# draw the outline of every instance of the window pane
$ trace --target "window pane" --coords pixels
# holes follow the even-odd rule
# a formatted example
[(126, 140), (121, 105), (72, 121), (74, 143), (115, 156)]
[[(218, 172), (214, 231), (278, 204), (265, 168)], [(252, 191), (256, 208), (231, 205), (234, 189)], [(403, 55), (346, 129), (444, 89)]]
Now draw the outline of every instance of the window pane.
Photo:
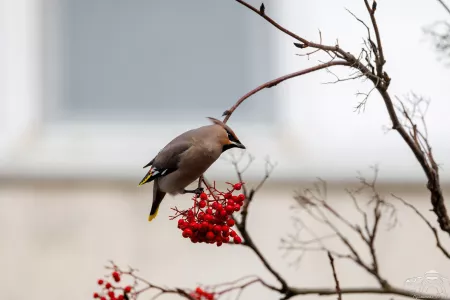
[[(62, 65), (62, 88), (58, 104), (61, 118), (125, 119), (162, 121), (169, 116), (180, 121), (208, 115), (218, 116), (241, 96), (257, 85), (271, 78), (271, 50), (266, 27), (259, 23), (255, 25), (256, 17), (232, 1), (178, 0), (151, 1), (145, 0), (126, 1), (120, 0), (61, 0), (60, 32)], [(273, 119), (272, 90), (267, 90), (242, 107), (234, 119), (268, 122)], [(255, 67), (255, 62), (258, 58), (262, 62)]]

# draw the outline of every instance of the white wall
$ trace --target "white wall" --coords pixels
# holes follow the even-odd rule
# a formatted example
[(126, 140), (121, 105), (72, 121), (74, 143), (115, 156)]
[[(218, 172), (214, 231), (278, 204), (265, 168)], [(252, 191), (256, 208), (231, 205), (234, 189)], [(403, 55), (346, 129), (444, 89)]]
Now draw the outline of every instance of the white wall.
[[(107, 272), (102, 268), (110, 258), (122, 266), (132, 266), (139, 269), (141, 275), (152, 282), (167, 286), (195, 287), (198, 283), (211, 284), (232, 280), (241, 276), (257, 274), (269, 281), (274, 282), (272, 277), (267, 273), (253, 253), (240, 246), (217, 247), (213, 245), (193, 244), (182, 238), (175, 222), (167, 220), (172, 206), (188, 207), (187, 197), (182, 196), (165, 200), (155, 221), (149, 224), (146, 219), (150, 203), (151, 186), (136, 189), (133, 183), (17, 182), (12, 182), (0, 188), (0, 280), (0, 290), (4, 299), (19, 300), (32, 298), (37, 300), (60, 299), (89, 299), (96, 288), (96, 279)], [(277, 270), (285, 276), (290, 284), (300, 287), (334, 287), (327, 258), (323, 253), (307, 254), (297, 269), (287, 267), (297, 256), (282, 257), (282, 252), (278, 249), (280, 238), (293, 231), (290, 216), (291, 197), (299, 185), (267, 185), (256, 198), (251, 207), (249, 218), (249, 230), (256, 243)], [(430, 270), (436, 270), (449, 279), (450, 262), (438, 251), (428, 228), (409, 210), (399, 205), (398, 215), (399, 225), (388, 233), (385, 226), (381, 225), (377, 247), (381, 272), (393, 285), (401, 286), (407, 278), (421, 275)], [(381, 186), (382, 193), (393, 192), (414, 204), (435, 224), (435, 216), (427, 211), (430, 207), (428, 195), (423, 187)], [(376, 282), (359, 269), (344, 261), (338, 261), (336, 265), (342, 287), (376, 286)], [(355, 214), (353, 204), (343, 191), (344, 186), (330, 186), (328, 201), (352, 221), (360, 220)], [(276, 295), (256, 286), (244, 293), (241, 299), (279, 299)], [(441, 235), (445, 245), (449, 247), (448, 236)], [(361, 243), (356, 242), (357, 248), (366, 253)], [(346, 296), (345, 299), (360, 299), (360, 296)], [(365, 294), (364, 299), (380, 299)], [(315, 295), (302, 299), (316, 299)], [(175, 299), (172, 295), (163, 299)], [(446, 197), (450, 196), (447, 188)]]

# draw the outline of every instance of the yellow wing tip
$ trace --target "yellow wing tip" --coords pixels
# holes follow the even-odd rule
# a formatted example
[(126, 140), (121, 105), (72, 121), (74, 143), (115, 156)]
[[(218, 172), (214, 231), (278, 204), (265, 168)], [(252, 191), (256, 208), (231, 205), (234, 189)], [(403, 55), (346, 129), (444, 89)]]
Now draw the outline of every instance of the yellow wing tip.
[(158, 213), (159, 207), (158, 207), (154, 214), (149, 215), (148, 220), (150, 222), (156, 217)]

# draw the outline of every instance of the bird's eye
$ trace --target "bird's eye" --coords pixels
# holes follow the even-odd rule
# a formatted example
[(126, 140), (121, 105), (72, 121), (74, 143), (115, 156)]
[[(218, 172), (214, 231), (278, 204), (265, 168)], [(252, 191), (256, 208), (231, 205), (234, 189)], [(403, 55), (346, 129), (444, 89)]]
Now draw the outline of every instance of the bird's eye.
[(234, 138), (229, 132), (228, 134), (228, 138), (230, 141), (234, 140)]

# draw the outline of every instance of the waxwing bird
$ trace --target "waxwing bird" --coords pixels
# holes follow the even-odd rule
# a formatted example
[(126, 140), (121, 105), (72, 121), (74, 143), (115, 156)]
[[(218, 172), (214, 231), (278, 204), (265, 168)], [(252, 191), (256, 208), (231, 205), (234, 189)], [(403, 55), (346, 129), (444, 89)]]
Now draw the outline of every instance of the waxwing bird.
[(153, 201), (148, 220), (151, 221), (156, 217), (160, 205), (166, 194), (174, 195), (188, 193), (199, 193), (202, 189), (188, 190), (184, 189), (201, 176), (220, 156), (225, 151), (232, 148), (237, 148), (246, 149), (231, 128), (219, 120), (208, 117), (214, 124), (193, 129), (183, 133), (175, 138), (164, 147), (144, 168), (151, 167), (139, 184), (139, 186), (149, 182), (154, 181), (153, 190)]

